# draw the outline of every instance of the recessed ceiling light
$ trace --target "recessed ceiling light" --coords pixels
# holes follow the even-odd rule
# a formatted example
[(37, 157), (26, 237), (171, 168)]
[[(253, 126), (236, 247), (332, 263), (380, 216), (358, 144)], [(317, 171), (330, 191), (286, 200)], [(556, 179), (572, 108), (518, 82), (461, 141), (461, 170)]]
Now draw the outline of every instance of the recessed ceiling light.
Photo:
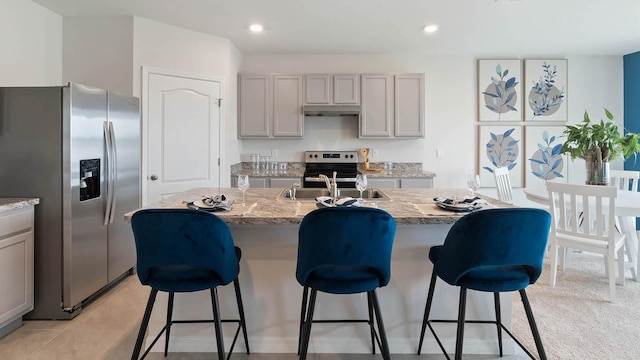
[(434, 24), (430, 24), (432, 25), (427, 25), (423, 28), (424, 32), (429, 33), (433, 33), (437, 31), (438, 30), (438, 26)]
[(264, 31), (263, 30), (263, 26), (260, 24), (253, 24), (249, 26), (249, 28), (252, 32), (256, 32), (256, 33)]

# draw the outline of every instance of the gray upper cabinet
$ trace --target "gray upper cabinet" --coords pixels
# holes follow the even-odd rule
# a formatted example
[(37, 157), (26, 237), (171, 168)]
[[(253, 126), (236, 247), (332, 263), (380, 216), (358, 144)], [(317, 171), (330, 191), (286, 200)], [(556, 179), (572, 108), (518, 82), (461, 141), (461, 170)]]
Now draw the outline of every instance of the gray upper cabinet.
[(240, 75), (238, 88), (239, 92), (239, 99), (238, 104), (239, 110), (238, 133), (238, 138), (255, 138), (270, 137), (271, 95), (271, 83), (269, 75)]
[(413, 138), (420, 137), (424, 137), (425, 111), (424, 74), (403, 74), (401, 75), (395, 75), (395, 105), (394, 128), (396, 137), (409, 137)]
[(361, 102), (360, 131), (360, 138), (370, 137), (375, 138), (387, 138), (391, 136), (391, 119), (393, 112), (393, 75), (383, 74), (366, 74), (361, 76), (362, 90)]
[(425, 112), (424, 73), (400, 74), (395, 75), (381, 74), (374, 74), (362, 75), (362, 104), (360, 134), (360, 138), (419, 138), (424, 137)]
[(304, 128), (303, 124), (304, 116), (302, 112), (303, 98), (303, 77), (298, 75), (275, 75), (273, 78), (274, 87), (273, 96), (273, 133), (274, 137), (303, 137), (303, 132)]
[(334, 104), (338, 105), (345, 104), (360, 104), (359, 79), (359, 75), (355, 74), (338, 74), (334, 75), (328, 74), (311, 74), (305, 76), (305, 104), (320, 104), (329, 105)]
[(239, 110), (238, 125), (238, 138), (302, 138), (304, 129), (303, 122), (304, 117), (302, 112), (303, 98), (303, 77), (299, 75), (239, 75), (239, 97), (238, 106)]
[(330, 104), (332, 99), (331, 98), (331, 76), (326, 74), (321, 74), (315, 75), (305, 75), (305, 104)]

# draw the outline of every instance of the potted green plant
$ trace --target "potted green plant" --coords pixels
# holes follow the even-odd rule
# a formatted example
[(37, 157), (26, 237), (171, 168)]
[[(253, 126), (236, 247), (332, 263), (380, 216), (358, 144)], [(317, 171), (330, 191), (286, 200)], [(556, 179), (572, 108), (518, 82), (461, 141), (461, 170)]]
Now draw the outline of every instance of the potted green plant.
[(602, 119), (598, 122), (592, 123), (586, 110), (583, 121), (576, 125), (566, 125), (563, 134), (566, 138), (560, 152), (569, 154), (571, 159), (580, 158), (585, 159), (587, 174), (586, 184), (595, 185), (609, 185), (609, 162), (622, 156), (625, 160), (632, 156), (636, 157), (640, 149), (640, 134), (634, 133), (621, 134), (610, 111), (604, 108), (607, 121)]

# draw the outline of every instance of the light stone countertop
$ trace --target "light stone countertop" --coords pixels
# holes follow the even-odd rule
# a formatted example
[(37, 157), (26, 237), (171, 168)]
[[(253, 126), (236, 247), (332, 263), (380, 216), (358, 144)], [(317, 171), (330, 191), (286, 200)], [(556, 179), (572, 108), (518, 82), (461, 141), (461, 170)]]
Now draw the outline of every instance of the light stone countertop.
[[(230, 225), (284, 225), (299, 224), (304, 216), (309, 212), (317, 208), (314, 200), (303, 201), (277, 198), (283, 189), (277, 188), (271, 188), (249, 189), (245, 194), (245, 206), (240, 205), (242, 197), (241, 192), (234, 188), (195, 188), (151, 204), (145, 208), (185, 208), (187, 202), (199, 200), (205, 195), (223, 194), (236, 200), (231, 210), (214, 212)], [(467, 213), (446, 211), (436, 206), (433, 199), (437, 197), (470, 196), (469, 190), (463, 189), (441, 189), (381, 189), (392, 200), (380, 201), (366, 201), (365, 206), (380, 208), (390, 213), (394, 218), (397, 224), (411, 225), (436, 224), (452, 224)], [(489, 197), (478, 195), (488, 202), (484, 209), (500, 207), (511, 207), (513, 206)], [(125, 214), (125, 221), (129, 222), (133, 212)]]
[[(422, 169), (422, 165), (417, 163), (394, 163), (392, 170), (374, 171), (365, 171), (361, 162), (357, 167), (359, 172), (365, 173), (369, 178), (433, 178), (437, 175), (433, 172)], [(303, 178), (305, 169), (304, 163), (290, 163), (286, 170), (271, 171), (267, 172), (263, 170), (257, 172), (251, 168), (249, 163), (234, 164), (231, 169), (231, 177), (236, 177), (237, 175), (244, 174), (257, 177), (268, 177), (272, 178), (285, 177), (296, 177)], [(370, 166), (374, 169), (382, 169), (382, 163), (374, 163)]]
[(39, 204), (39, 198), (0, 198), (0, 214), (4, 212), (8, 212), (9, 211)]

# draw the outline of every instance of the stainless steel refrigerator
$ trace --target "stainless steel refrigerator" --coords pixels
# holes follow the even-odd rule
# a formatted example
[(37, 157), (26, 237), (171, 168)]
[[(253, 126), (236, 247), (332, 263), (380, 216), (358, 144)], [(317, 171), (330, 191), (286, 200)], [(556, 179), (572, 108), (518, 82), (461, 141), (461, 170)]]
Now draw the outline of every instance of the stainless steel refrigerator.
[(34, 269), (35, 299), (34, 310), (24, 317), (35, 319), (68, 319), (76, 316), (81, 308), (120, 279), (133, 272), (136, 258), (133, 235), (129, 225), (124, 222), (124, 214), (139, 207), (140, 200), (140, 124), (139, 99), (91, 87), (71, 83), (67, 86), (51, 87), (0, 87), (0, 197), (39, 197), (41, 203), (35, 207)]

